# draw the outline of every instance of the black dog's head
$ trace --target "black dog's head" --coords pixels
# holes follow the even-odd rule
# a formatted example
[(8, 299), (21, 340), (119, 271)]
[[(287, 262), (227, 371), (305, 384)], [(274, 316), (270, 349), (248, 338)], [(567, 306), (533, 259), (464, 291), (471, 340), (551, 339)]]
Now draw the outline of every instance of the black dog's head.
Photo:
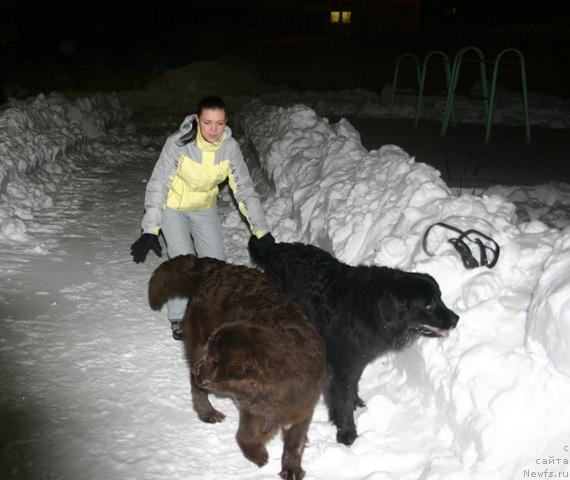
[(459, 316), (444, 304), (438, 284), (430, 275), (418, 273), (405, 273), (391, 283), (393, 298), (399, 311), (404, 317), (407, 330), (426, 336), (435, 337), (447, 337), (449, 329), (454, 328), (459, 320)]

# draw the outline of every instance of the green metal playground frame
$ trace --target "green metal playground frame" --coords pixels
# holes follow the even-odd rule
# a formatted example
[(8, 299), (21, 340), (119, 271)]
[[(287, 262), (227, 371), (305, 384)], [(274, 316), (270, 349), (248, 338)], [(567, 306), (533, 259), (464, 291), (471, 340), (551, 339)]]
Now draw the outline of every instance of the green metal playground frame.
[[(471, 54), (475, 54), (475, 61), (479, 64), (481, 88), (480, 95), (473, 97), (482, 100), (483, 107), (483, 121), (485, 125), (485, 134), (484, 139), (486, 146), (490, 139), (498, 73), (501, 64), (519, 65), (521, 77), (521, 89), (526, 140), (527, 144), (531, 142), (525, 61), (524, 56), (520, 50), (512, 48), (501, 51), (493, 62), (487, 62), (482, 51), (478, 47), (470, 46), (462, 49), (455, 55), (451, 69), (449, 59), (444, 52), (437, 50), (428, 53), (421, 63), (416, 55), (408, 53), (402, 55), (397, 59), (394, 72), (392, 90), (389, 107), (390, 116), (393, 112), (396, 94), (408, 94), (410, 92), (398, 89), (399, 71), (405, 61), (409, 60), (413, 63), (407, 68), (415, 68), (417, 83), (417, 100), (414, 127), (418, 126), (423, 110), (423, 105), (425, 93), (425, 86), (428, 68), (434, 66), (443, 66), (447, 87), (447, 91), (444, 115), (440, 132), (442, 136), (446, 135), (450, 124), (455, 123), (454, 104), (460, 72), (464, 58)], [(490, 93), (489, 91), (486, 67), (488, 63), (493, 65)], [(504, 61), (504, 57), (512, 53), (518, 58), (514, 61)], [(434, 58), (440, 58), (439, 63), (429, 63)]]

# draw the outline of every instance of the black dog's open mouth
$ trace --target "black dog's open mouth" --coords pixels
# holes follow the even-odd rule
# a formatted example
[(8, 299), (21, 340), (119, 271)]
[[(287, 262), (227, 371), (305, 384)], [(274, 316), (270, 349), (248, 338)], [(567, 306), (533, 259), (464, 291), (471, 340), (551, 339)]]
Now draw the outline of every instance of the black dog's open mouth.
[(423, 325), (417, 324), (419, 325), (414, 325), (409, 328), (414, 330), (418, 333), (424, 336), (433, 337), (447, 337), (450, 333), (446, 330), (440, 329), (436, 327), (424, 324)]

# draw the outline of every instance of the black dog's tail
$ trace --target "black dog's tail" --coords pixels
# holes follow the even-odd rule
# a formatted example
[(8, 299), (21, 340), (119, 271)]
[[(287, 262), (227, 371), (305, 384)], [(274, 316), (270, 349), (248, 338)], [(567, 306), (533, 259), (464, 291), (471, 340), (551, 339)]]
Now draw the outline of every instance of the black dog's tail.
[(200, 268), (197, 268), (200, 261), (195, 255), (185, 255), (173, 258), (164, 262), (158, 267), (154, 271), (149, 282), (148, 296), (150, 305), (153, 310), (159, 310), (166, 301), (175, 297), (189, 297), (194, 289), (197, 278), (200, 274)]
[(251, 236), (248, 243), (248, 249), (251, 257), (254, 263), (261, 266), (267, 261), (268, 254), (272, 247), (275, 243), (275, 240), (271, 233), (268, 233), (259, 239), (254, 235)]

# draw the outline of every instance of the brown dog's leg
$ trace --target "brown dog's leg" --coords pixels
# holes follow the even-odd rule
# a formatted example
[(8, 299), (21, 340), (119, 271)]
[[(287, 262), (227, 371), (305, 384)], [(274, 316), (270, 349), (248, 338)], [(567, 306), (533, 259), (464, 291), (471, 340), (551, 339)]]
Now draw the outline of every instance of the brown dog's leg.
[(283, 433), (283, 440), (282, 469), (280, 473), (281, 478), (285, 480), (301, 480), (304, 476), (304, 471), (301, 466), (301, 461), (307, 438), (307, 433), (311, 420), (311, 416), (309, 418), (299, 423), (293, 425)]
[(263, 432), (266, 421), (262, 416), (255, 415), (240, 409), (240, 416), (239, 427), (236, 436), (237, 442), (246, 458), (261, 467), (267, 463), (268, 459), (268, 454), (265, 445), (272, 436), (274, 431), (273, 429), (268, 432)]
[[(192, 323), (192, 318), (202, 318), (190, 316), (197, 314), (196, 309), (196, 301), (188, 305), (186, 315), (184, 319), (186, 332), (188, 333), (184, 343), (187, 361), (190, 368), (190, 376), (192, 403), (194, 409), (201, 420), (207, 423), (213, 423), (222, 422), (225, 418), (224, 414), (214, 409), (208, 398), (208, 391), (200, 387), (196, 382), (193, 371), (193, 367), (197, 366), (204, 353), (205, 345), (198, 343), (201, 336)], [(205, 325), (207, 320), (204, 320)]]
[(192, 401), (193, 407), (201, 421), (208, 423), (214, 423), (221, 422), (225, 419), (225, 415), (213, 408), (208, 398), (208, 392), (205, 390), (197, 386), (195, 382), (192, 373), (190, 376)]

